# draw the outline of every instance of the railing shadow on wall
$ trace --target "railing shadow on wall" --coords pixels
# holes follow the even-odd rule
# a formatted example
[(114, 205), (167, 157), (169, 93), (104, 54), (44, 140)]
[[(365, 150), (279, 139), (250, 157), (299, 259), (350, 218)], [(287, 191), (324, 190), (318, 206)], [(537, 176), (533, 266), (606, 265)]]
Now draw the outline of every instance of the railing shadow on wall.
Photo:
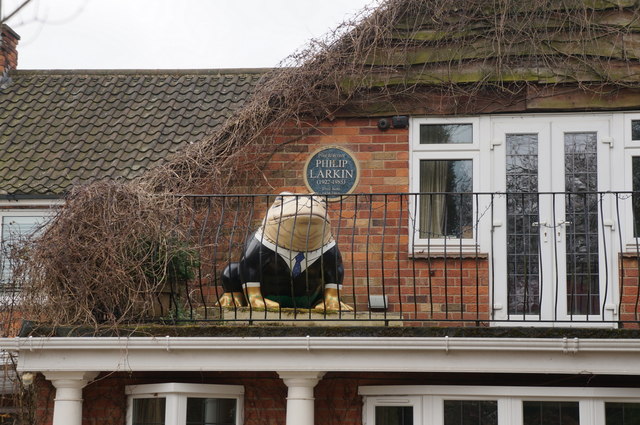
[[(159, 297), (163, 320), (233, 322), (244, 323), (273, 322), (329, 325), (452, 326), (481, 326), (537, 323), (559, 326), (576, 323), (637, 326), (639, 320), (640, 246), (638, 242), (640, 195), (627, 192), (540, 193), (396, 193), (331, 195), (313, 195), (325, 205), (329, 221), (319, 227), (322, 236), (329, 232), (340, 252), (325, 253), (315, 260), (320, 270), (313, 278), (309, 271), (293, 278), (295, 250), (280, 247), (291, 232), (269, 238), (264, 230), (265, 216), (279, 195), (183, 195), (185, 208), (176, 219), (185, 230), (183, 242), (197, 259), (189, 280), (171, 283)], [(222, 274), (230, 263), (250, 262), (246, 249), (248, 239), (260, 245), (259, 265), (253, 264), (252, 278), (238, 271), (235, 277), (239, 286), (249, 280), (264, 281), (275, 272), (290, 290), (289, 304), (252, 306), (247, 287), (240, 286), (241, 300), (226, 302)], [(290, 217), (303, 239), (319, 228), (297, 211)], [(329, 308), (323, 283), (335, 284), (335, 294), (343, 303)], [(287, 195), (296, 210), (308, 200), (308, 195)], [(327, 282), (328, 276), (336, 276), (337, 267), (343, 267), (342, 282)], [(258, 297), (281, 299), (269, 295), (263, 287)], [(290, 261), (276, 264), (276, 258), (289, 256)], [(338, 254), (341, 258), (341, 266), (335, 265)], [(276, 218), (276, 226), (285, 228)]]

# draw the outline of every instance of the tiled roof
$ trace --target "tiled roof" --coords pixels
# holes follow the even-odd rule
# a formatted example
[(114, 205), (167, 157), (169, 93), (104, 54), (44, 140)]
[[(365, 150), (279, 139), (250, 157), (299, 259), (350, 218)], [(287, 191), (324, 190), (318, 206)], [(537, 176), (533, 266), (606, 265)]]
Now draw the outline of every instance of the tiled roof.
[(241, 70), (171, 71), (15, 71), (10, 75), (12, 80), (8, 87), (0, 87), (0, 195), (58, 195), (68, 191), (73, 185), (104, 177), (132, 179), (162, 161), (188, 143), (196, 141), (211, 131), (245, 101), (266, 69)]

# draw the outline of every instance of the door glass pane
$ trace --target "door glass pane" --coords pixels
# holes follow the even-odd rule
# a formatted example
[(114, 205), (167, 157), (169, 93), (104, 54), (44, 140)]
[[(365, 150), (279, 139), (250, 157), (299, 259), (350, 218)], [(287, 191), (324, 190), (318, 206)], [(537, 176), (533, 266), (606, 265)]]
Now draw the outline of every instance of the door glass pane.
[(507, 269), (509, 314), (539, 314), (540, 310), (539, 235), (539, 229), (536, 225), (539, 221), (538, 172), (538, 134), (506, 134), (506, 141), (507, 240)]
[(598, 230), (599, 197), (597, 192), (597, 133), (566, 133), (564, 137), (565, 155), (566, 224), (560, 224), (565, 226), (567, 279), (567, 308), (569, 314), (600, 314), (599, 291)]
[(420, 144), (447, 144), (452, 143), (456, 144), (461, 143), (473, 143), (472, 124), (424, 124), (420, 126)]
[(579, 402), (553, 402), (531, 401), (523, 401), (523, 425), (579, 425)]
[(470, 401), (452, 400), (444, 400), (444, 425), (497, 425), (497, 401), (486, 401), (474, 400)]
[(165, 398), (151, 398), (143, 399), (133, 399), (133, 418), (132, 425), (165, 425), (165, 410), (166, 402)]
[(409, 406), (375, 406), (375, 425), (413, 425), (413, 407)]
[(636, 141), (640, 139), (640, 120), (632, 120), (631, 124), (632, 130), (632, 140)]
[(236, 399), (200, 398), (187, 398), (187, 425), (236, 425)]
[(605, 403), (605, 414), (606, 418), (605, 425), (636, 425), (640, 424), (640, 403)]
[(472, 160), (420, 160), (420, 192), (425, 194), (420, 196), (420, 238), (473, 238), (472, 222), (473, 210), (473, 197), (471, 193), (473, 189), (472, 172)]
[(634, 237), (640, 237), (640, 156), (635, 156), (637, 157), (632, 157), (632, 187), (633, 193), (632, 197), (633, 209), (633, 215)]

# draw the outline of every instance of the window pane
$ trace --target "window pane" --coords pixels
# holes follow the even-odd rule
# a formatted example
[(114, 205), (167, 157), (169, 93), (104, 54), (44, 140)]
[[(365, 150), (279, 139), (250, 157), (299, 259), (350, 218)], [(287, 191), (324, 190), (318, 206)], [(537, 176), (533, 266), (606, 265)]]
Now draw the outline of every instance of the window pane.
[(631, 124), (632, 128), (632, 140), (640, 140), (640, 120), (632, 120)]
[(636, 425), (640, 424), (640, 403), (605, 403), (606, 425)]
[(187, 398), (187, 425), (236, 425), (236, 399), (198, 398)]
[(375, 425), (413, 425), (413, 407), (409, 406), (375, 406)]
[(565, 157), (565, 189), (567, 193), (565, 203), (566, 212), (565, 219), (571, 224), (565, 225), (567, 289), (567, 307), (570, 314), (600, 314), (599, 279), (599, 232), (598, 228), (599, 198), (597, 192), (597, 133), (566, 133), (564, 137)]
[(579, 402), (552, 402), (530, 401), (523, 401), (523, 425), (580, 425), (579, 414)]
[(420, 144), (470, 143), (473, 143), (473, 124), (424, 124), (420, 126)]
[(133, 425), (165, 425), (165, 410), (166, 402), (165, 398), (150, 398), (146, 399), (133, 399)]
[(472, 160), (420, 160), (420, 192), (424, 194), (420, 196), (420, 238), (441, 238), (445, 237), (466, 238), (472, 238), (473, 195), (469, 192), (473, 191), (472, 170)]
[(634, 193), (632, 197), (633, 209), (633, 213), (634, 237), (640, 237), (640, 156), (632, 157), (632, 189)]
[(40, 215), (35, 215), (31, 216), (2, 216), (1, 252), (2, 260), (0, 264), (2, 268), (0, 271), (0, 279), (5, 285), (11, 281), (13, 265), (11, 261), (12, 256), (16, 255), (16, 250), (20, 249), (22, 243), (42, 229), (42, 227), (47, 218)]
[(507, 202), (507, 267), (508, 289), (508, 314), (540, 314), (539, 254), (539, 229), (535, 224), (539, 219), (538, 172), (538, 134), (506, 134), (506, 154), (505, 158)]
[(444, 425), (497, 425), (497, 401), (484, 401), (476, 400), (472, 401), (444, 400)]

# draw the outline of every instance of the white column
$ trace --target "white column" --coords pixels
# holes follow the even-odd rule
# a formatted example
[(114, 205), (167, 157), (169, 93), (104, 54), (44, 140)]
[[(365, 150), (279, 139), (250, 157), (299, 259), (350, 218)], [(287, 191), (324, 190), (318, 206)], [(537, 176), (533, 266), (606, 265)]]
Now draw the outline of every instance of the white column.
[(54, 404), (53, 425), (82, 425), (82, 390), (87, 384), (91, 380), (97, 376), (99, 372), (45, 372), (44, 374), (47, 380), (51, 381), (56, 390)]
[(324, 374), (324, 372), (277, 372), (288, 388), (286, 415), (286, 425), (314, 425), (314, 388)]

